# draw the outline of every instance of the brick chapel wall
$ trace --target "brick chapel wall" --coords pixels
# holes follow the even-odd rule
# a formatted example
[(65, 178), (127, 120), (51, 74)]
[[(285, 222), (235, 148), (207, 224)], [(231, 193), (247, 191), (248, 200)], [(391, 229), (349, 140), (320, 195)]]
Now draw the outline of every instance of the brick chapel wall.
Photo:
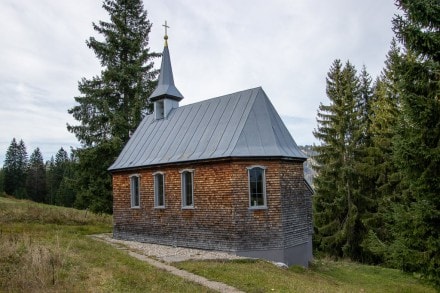
[[(303, 196), (295, 196), (297, 191), (302, 192), (299, 183), (303, 179), (301, 162), (283, 163), (277, 160), (241, 161), (227, 161), (169, 166), (158, 168), (150, 168), (137, 171), (113, 173), (114, 211), (114, 236), (118, 238), (171, 245), (184, 246), (206, 249), (228, 250), (232, 251), (282, 248), (295, 242), (297, 236), (303, 237), (302, 223), (298, 224), (294, 223), (295, 217), (283, 216), (283, 213), (298, 212), (291, 206), (297, 204), (299, 210), (302, 203), (297, 203)], [(247, 166), (260, 165), (266, 167), (266, 177), (267, 209), (255, 210), (249, 209), (249, 199)], [(194, 209), (181, 209), (181, 183), (179, 171), (183, 169), (194, 169)], [(157, 171), (165, 172), (165, 209), (154, 209), (153, 173)], [(140, 209), (130, 208), (130, 181), (128, 177), (133, 174), (141, 174)], [(293, 183), (286, 184), (291, 179)], [(293, 171), (293, 175), (287, 174)]]

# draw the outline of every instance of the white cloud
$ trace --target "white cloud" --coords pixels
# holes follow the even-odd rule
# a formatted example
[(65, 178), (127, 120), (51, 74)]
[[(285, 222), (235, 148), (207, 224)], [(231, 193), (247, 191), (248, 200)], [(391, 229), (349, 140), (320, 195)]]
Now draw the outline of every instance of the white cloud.
[[(350, 60), (358, 69), (364, 64), (373, 76), (377, 76), (381, 69), (393, 34), (391, 30), (391, 18), (396, 11), (392, 0), (336, 0), (332, 1), (310, 0), (275, 0), (271, 2), (260, 0), (225, 1), (187, 0), (152, 0), (144, 3), (153, 26), (150, 36), (151, 51), (161, 52), (163, 47), (163, 31), (162, 24), (166, 19), (170, 27), (169, 42), (176, 85), (185, 97), (182, 105), (261, 85), (299, 144), (310, 144), (314, 142), (312, 132), (316, 125), (315, 118), (319, 102), (326, 102), (325, 89), (325, 76), (334, 59)], [(91, 36), (100, 37), (92, 30), (92, 22), (109, 19), (100, 1), (79, 0), (75, 1), (42, 0), (38, 1), (16, 0), (2, 0), (0, 4), (0, 65), (0, 165), (4, 160), (4, 155), (13, 137), (24, 139), (30, 154), (35, 147), (40, 147), (46, 160), (61, 147), (78, 146), (76, 139), (66, 128), (66, 123), (76, 123), (66, 111), (75, 104), (73, 97), (78, 95), (77, 82), (83, 77), (89, 78), (100, 72), (99, 62), (84, 41)], [(160, 66), (160, 60), (156, 60), (156, 66)]]

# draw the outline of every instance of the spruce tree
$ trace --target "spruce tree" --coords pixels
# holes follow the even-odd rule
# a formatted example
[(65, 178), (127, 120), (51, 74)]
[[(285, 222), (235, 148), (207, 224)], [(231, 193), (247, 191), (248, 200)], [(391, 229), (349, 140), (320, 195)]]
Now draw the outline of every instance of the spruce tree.
[(358, 239), (357, 245), (361, 243), (358, 249), (357, 260), (370, 263), (378, 261), (372, 255), (365, 250), (362, 244), (367, 236), (370, 223), (377, 209), (377, 193), (375, 181), (376, 181), (375, 162), (369, 153), (373, 143), (372, 136), (372, 129), (373, 111), (372, 107), (376, 98), (372, 84), (372, 79), (364, 65), (359, 75), (360, 88), (357, 106), (357, 113), (358, 133), (354, 136), (357, 140), (356, 147), (354, 152), (355, 156), (355, 161), (354, 166), (358, 184), (356, 203), (359, 215), (359, 219), (356, 231)]
[(26, 192), (25, 185), (26, 181), (27, 165), (27, 154), (25, 145), (22, 139), (17, 143), (14, 137), (6, 153), (4, 164), (4, 188), (6, 193), (14, 196), (18, 198), (26, 198)]
[(434, 281), (440, 288), (440, 105), (440, 2), (428, 0), (397, 0), (397, 6), (403, 11), (403, 15), (396, 16), (393, 21), (393, 29), (398, 39), (404, 46), (406, 51), (397, 69), (398, 78), (397, 87), (399, 91), (401, 104), (395, 137), (393, 143), (395, 163), (400, 170), (402, 195), (401, 202), (395, 206), (395, 240), (393, 246), (394, 260), (404, 269), (410, 271), (420, 271), (427, 278)]
[(45, 165), (46, 171), (46, 182), (47, 192), (45, 202), (49, 204), (54, 204), (54, 198), (56, 187), (55, 189), (54, 171), (55, 161), (53, 156), (52, 155), (50, 160), (46, 161)]
[(72, 207), (75, 201), (77, 192), (77, 180), (75, 166), (76, 168), (76, 161), (73, 155), (70, 159), (67, 153), (62, 147), (56, 155), (53, 171), (54, 175), (55, 187), (55, 204), (68, 207)]
[[(58, 190), (62, 181), (69, 163), (69, 157), (67, 152), (62, 148), (60, 148), (56, 154), (55, 156), (54, 163), (52, 169), (54, 195), (58, 194)], [(54, 201), (57, 202), (57, 200)]]
[(375, 100), (372, 105), (372, 114), (371, 118), (372, 122), (371, 130), (372, 136), (372, 153), (375, 158), (374, 161), (376, 174), (376, 185), (381, 197), (388, 197), (388, 201), (395, 194), (397, 186), (400, 181), (396, 173), (397, 171), (393, 161), (393, 139), (395, 135), (400, 105), (399, 98), (400, 95), (396, 86), (398, 79), (396, 71), (401, 59), (401, 52), (395, 40), (393, 39), (390, 50), (388, 53), (384, 68), (379, 79), (376, 83), (375, 90)]
[(75, 171), (72, 164), (70, 162), (67, 169), (66, 167), (66, 172), (63, 178), (57, 191), (56, 198), (57, 199), (56, 204), (67, 207), (73, 207), (75, 202), (77, 193)]
[(18, 150), (18, 145), (14, 137), (7, 150), (5, 157), (4, 166), (4, 189), (6, 194), (13, 195), (15, 188), (18, 184), (18, 178), (17, 174), (18, 170), (17, 158)]
[(18, 155), (19, 175), (20, 173), (19, 181), (19, 185), (14, 195), (18, 197), (19, 198), (27, 198), (26, 187), (25, 188), (27, 175), (28, 159), (27, 150), (25, 144), (23, 140), (20, 140), (18, 146)]
[(359, 75), (359, 95), (357, 98), (357, 102), (356, 106), (357, 110), (357, 123), (359, 124), (358, 131), (355, 136), (357, 140), (355, 153), (357, 158), (355, 167), (359, 177), (359, 192), (369, 198), (374, 198), (374, 189), (373, 171), (370, 167), (371, 165), (368, 156), (368, 149), (372, 143), (371, 131), (372, 115), (372, 106), (375, 97), (373, 94), (372, 80), (364, 65)]
[(91, 79), (82, 79), (77, 87), (82, 95), (74, 98), (78, 105), (68, 111), (75, 119), (79, 121), (80, 125), (68, 125), (68, 130), (75, 134), (83, 146), (75, 152), (79, 159), (78, 168), (79, 182), (81, 189), (77, 199), (76, 206), (82, 208), (90, 207), (93, 211), (106, 212), (112, 212), (111, 179), (107, 169), (115, 159), (143, 117), (151, 108), (148, 98), (155, 87), (155, 79), (158, 72), (153, 69), (153, 59), (160, 55), (150, 52), (148, 45), (148, 36), (150, 32), (151, 26), (141, 0), (104, 0), (103, 7), (111, 17), (109, 22), (100, 21), (93, 25), (94, 30), (103, 37), (102, 41), (91, 37), (87, 42), (88, 47), (92, 49), (103, 67), (100, 76), (96, 76)]
[(398, 186), (400, 182), (400, 177), (397, 169), (393, 161), (393, 140), (397, 123), (399, 101), (399, 95), (396, 88), (396, 83), (398, 79), (395, 71), (400, 61), (400, 51), (395, 40), (393, 40), (385, 62), (385, 67), (382, 72), (379, 79), (375, 82), (374, 91), (374, 98), (371, 104), (371, 109), (369, 117), (371, 122), (370, 126), (371, 144), (369, 147), (365, 158), (367, 173), (371, 181), (374, 185), (375, 208), (371, 211), (372, 215), (365, 220), (365, 224), (368, 230), (368, 235), (364, 240), (362, 244), (365, 254), (370, 256), (371, 261), (378, 263), (388, 262), (390, 260), (389, 253), (389, 247), (393, 240), (392, 232), (393, 230), (393, 204), (398, 201), (399, 195)]
[(359, 193), (359, 182), (356, 168), (357, 152), (357, 147), (360, 140), (362, 127), (358, 118), (361, 93), (361, 88), (355, 67), (348, 62), (343, 68), (340, 60), (335, 60), (328, 74), (326, 92), (330, 101), (329, 105), (320, 104), (317, 118), (318, 126), (314, 133), (315, 137), (320, 140), (321, 144), (315, 147), (317, 154), (316, 158), (318, 175), (315, 181), (314, 211), (316, 232), (315, 233), (315, 242), (319, 249), (335, 257), (349, 257), (353, 259), (361, 259), (361, 246), (363, 231), (361, 220), (363, 208), (361, 201), (363, 200)]
[(42, 155), (40, 149), (36, 148), (30, 157), (26, 180), (26, 189), (28, 197), (32, 200), (38, 202), (43, 202), (45, 198), (47, 190), (46, 189), (46, 171)]

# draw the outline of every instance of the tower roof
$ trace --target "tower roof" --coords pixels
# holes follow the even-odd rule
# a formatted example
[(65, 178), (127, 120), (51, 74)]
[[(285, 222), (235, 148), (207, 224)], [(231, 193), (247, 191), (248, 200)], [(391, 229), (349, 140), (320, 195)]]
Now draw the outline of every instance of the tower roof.
[[(165, 98), (174, 99), (172, 100), (181, 101), (183, 98), (183, 96), (175, 86), (174, 83), (173, 75), (168, 46), (168, 41), (167, 43), (168, 37), (166, 31), (164, 36), (165, 42), (162, 58), (160, 73), (157, 87), (150, 96), (150, 101), (154, 102), (155, 101)], [(165, 29), (168, 28), (165, 21)]]

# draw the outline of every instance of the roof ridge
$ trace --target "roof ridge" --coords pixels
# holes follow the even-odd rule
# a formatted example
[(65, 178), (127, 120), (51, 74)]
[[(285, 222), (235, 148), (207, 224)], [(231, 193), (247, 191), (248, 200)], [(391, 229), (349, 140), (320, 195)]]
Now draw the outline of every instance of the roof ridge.
[(226, 94), (218, 96), (203, 100), (188, 104), (179, 106), (179, 108), (182, 108), (194, 105), (199, 103), (203, 103), (209, 101), (215, 100), (216, 99), (223, 98), (229, 96), (238, 95), (236, 94), (243, 93), (249, 91), (260, 89), (262, 90), (262, 88), (261, 86), (257, 86), (257, 87), (250, 88), (245, 90), (242, 90)]

